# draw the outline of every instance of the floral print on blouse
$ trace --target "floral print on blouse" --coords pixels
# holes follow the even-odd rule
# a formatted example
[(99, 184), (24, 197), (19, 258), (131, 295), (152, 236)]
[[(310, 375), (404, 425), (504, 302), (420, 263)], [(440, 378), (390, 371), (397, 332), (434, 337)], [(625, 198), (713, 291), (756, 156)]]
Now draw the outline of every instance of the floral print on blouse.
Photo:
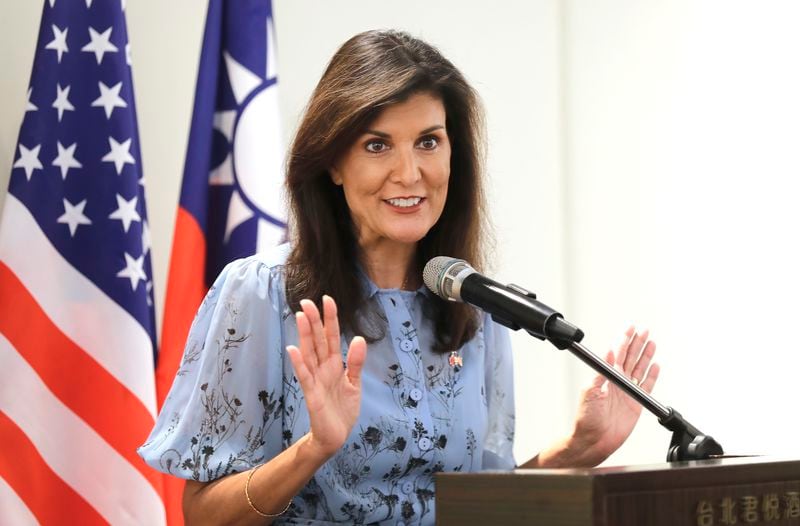
[[(514, 406), (511, 350), (507, 330), (485, 317), (475, 337), (460, 349), (463, 367), (451, 366), (448, 355), (431, 352), (434, 340), (432, 323), (422, 313), (431, 293), (423, 288), (417, 291), (378, 288), (365, 277), (369, 307), (383, 325), (384, 338), (369, 345), (362, 376), (362, 398), (360, 416), (342, 450), (329, 460), (294, 498), (289, 510), (275, 524), (434, 524), (434, 474), (443, 471), (471, 471), (513, 468)], [(249, 469), (270, 460), (309, 431), (309, 421), (301, 388), (284, 348), (298, 342), (295, 317), (287, 305), (284, 287), (284, 264), (289, 250), (287, 244), (273, 251), (234, 262), (224, 268), (199, 309), (190, 332), (180, 368), (155, 427), (139, 453), (153, 468), (188, 480), (207, 481)], [(342, 336), (342, 352), (345, 359), (349, 337)]]

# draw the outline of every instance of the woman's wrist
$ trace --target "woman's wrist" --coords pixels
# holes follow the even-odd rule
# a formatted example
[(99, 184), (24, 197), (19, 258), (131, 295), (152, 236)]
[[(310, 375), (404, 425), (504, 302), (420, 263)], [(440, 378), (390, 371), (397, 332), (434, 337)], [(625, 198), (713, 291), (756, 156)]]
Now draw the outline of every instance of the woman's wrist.
[(309, 432), (298, 441), (299, 453), (310, 461), (322, 465), (335, 455), (341, 447), (334, 448), (328, 444), (325, 444), (316, 438), (310, 430)]
[(596, 466), (602, 462), (610, 455), (611, 451), (607, 451), (603, 448), (602, 444), (595, 440), (588, 440), (585, 435), (576, 431), (565, 440), (564, 452), (564, 457), (572, 461), (572, 467), (592, 467)]
[(568, 468), (583, 467), (580, 457), (581, 449), (575, 441), (573, 437), (569, 437), (560, 441), (539, 454), (541, 468)]
[(535, 457), (520, 467), (534, 469), (539, 468), (543, 469), (576, 468), (592, 467), (598, 464), (600, 460), (595, 460), (596, 455), (594, 454), (592, 446), (573, 434), (561, 440), (549, 447), (543, 450)]

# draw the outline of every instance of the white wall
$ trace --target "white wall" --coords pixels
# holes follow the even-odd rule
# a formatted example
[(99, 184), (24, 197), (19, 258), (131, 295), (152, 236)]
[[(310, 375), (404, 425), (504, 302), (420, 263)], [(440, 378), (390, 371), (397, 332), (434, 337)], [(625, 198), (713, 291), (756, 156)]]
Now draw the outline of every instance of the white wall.
[[(581, 321), (599, 347), (631, 318), (648, 323), (659, 343), (664, 373), (657, 394), (734, 453), (766, 453), (798, 455), (800, 423), (796, 417), (800, 360), (795, 332), (800, 311), (796, 299), (800, 293), (798, 236), (800, 176), (800, 74), (796, 66), (800, 39), (800, 5), (795, 2), (602, 0), (566, 2), (568, 145), (570, 286), (573, 317)], [(634, 437), (635, 445), (611, 460), (618, 463), (649, 459), (648, 444), (662, 444), (664, 432), (650, 418)]]
[[(490, 140), (489, 193), (497, 240), (496, 277), (529, 287), (587, 331), (587, 344), (598, 353), (605, 351), (630, 321), (648, 323), (658, 341), (664, 373), (656, 394), (735, 452), (795, 453), (798, 422), (790, 415), (797, 399), (793, 382), (798, 360), (790, 328), (798, 310), (791, 299), (800, 291), (793, 229), (800, 213), (795, 205), (800, 81), (794, 65), (800, 37), (795, 35), (800, 12), (793, 2), (749, 2), (601, 0), (590, 2), (549, 0), (487, 3), (455, 1), (380, 4), (365, 1), (275, 0), (282, 116), (287, 142), (308, 96), (336, 46), (358, 31), (379, 27), (403, 28), (432, 42), (459, 66), (483, 96), (487, 108)], [(129, 0), (128, 18), (153, 247), (157, 308), (160, 316), (206, 5), (195, 0)], [(517, 457), (521, 461), (568, 429), (579, 387), (590, 376), (585, 367), (564, 353), (515, 334), (518, 414)], [(0, 202), (4, 197), (26, 93), (42, 2), (0, 2)], [(640, 429), (610, 463), (659, 462), (669, 438), (647, 414)]]

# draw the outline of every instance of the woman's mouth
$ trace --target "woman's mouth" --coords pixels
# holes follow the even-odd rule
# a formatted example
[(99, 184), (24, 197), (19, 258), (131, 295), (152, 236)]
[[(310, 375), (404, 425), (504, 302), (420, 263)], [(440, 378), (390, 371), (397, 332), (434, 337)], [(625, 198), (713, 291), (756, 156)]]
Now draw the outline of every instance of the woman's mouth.
[(416, 206), (420, 204), (424, 199), (420, 197), (402, 197), (400, 198), (395, 198), (387, 199), (384, 201), (395, 207), (400, 208), (411, 208)]

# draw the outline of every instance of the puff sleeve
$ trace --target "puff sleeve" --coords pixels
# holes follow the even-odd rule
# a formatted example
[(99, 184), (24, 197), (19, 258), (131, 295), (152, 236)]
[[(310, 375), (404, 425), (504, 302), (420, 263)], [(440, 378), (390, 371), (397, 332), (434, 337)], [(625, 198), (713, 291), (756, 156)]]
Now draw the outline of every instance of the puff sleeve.
[(283, 266), (269, 264), (261, 255), (229, 263), (209, 291), (196, 316), (188, 337), (183, 358), (172, 387), (150, 436), (138, 452), (151, 467), (178, 477), (200, 481), (210, 481), (233, 472), (243, 471), (268, 460), (280, 452), (282, 440), (284, 357), (283, 319), (287, 316), (281, 275)]

